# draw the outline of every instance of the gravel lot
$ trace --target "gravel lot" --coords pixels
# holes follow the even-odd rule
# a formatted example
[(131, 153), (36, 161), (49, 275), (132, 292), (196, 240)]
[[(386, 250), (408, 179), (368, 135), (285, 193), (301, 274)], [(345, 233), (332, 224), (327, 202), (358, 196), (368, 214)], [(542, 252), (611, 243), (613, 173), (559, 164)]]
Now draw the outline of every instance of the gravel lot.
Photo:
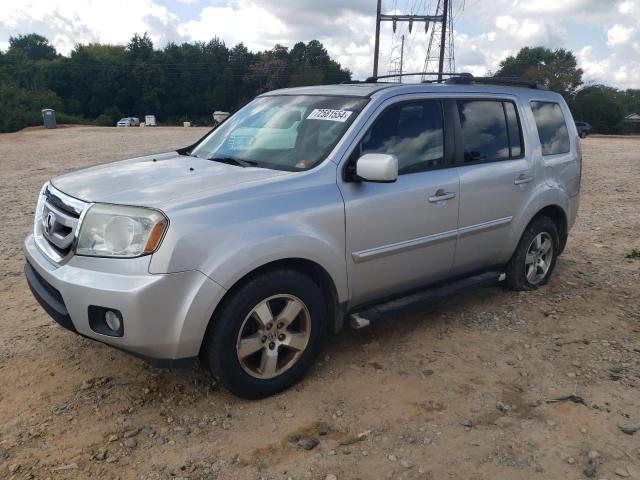
[[(78, 127), (48, 131), (38, 130), (0, 135), (0, 226), (0, 478), (84, 478), (397, 479), (519, 479), (640, 478), (640, 432), (630, 435), (640, 424), (640, 259), (625, 257), (640, 246), (640, 139), (595, 137), (584, 140), (585, 172), (580, 216), (549, 285), (533, 293), (519, 294), (491, 286), (444, 301), (429, 311), (407, 315), (358, 332), (345, 331), (331, 338), (312, 372), (295, 389), (259, 402), (240, 401), (217, 387), (201, 366), (185, 371), (156, 370), (123, 353), (70, 334), (54, 324), (33, 299), (22, 276), (21, 242), (31, 229), (36, 195), (42, 183), (52, 176), (87, 165), (184, 146), (205, 133), (204, 129), (163, 128), (127, 129)], [(579, 395), (585, 403), (547, 401), (569, 395)]]

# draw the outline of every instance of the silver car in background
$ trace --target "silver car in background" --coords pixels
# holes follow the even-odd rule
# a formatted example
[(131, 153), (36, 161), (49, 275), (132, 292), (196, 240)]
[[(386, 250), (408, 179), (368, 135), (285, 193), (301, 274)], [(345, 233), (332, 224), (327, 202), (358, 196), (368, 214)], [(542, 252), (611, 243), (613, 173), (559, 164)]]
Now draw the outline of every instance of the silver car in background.
[(180, 366), (198, 358), (231, 392), (246, 398), (260, 398), (288, 388), (305, 374), (329, 332), (339, 331), (345, 321), (357, 327), (466, 287), (500, 281), (513, 290), (532, 290), (548, 281), (577, 215), (581, 178), (581, 157), (578, 133), (563, 97), (545, 90), (469, 82), (435, 84), (364, 83), (283, 89), (259, 96), (195, 144), (179, 150), (92, 167), (51, 179), (39, 194), (33, 234), (24, 241), (26, 278), (35, 296), (51, 316), (67, 329), (126, 351), (161, 366)]

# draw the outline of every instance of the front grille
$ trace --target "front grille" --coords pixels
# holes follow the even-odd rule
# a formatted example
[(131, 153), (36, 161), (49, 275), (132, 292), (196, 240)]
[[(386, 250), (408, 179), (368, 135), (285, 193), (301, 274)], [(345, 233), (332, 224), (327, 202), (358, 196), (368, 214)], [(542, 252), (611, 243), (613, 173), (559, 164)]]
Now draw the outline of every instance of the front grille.
[(42, 196), (39, 200), (34, 230), (34, 236), (39, 247), (49, 258), (59, 263), (71, 255), (77, 230), (79, 226), (81, 215), (88, 205), (84, 202), (69, 196), (48, 185), (43, 189)]

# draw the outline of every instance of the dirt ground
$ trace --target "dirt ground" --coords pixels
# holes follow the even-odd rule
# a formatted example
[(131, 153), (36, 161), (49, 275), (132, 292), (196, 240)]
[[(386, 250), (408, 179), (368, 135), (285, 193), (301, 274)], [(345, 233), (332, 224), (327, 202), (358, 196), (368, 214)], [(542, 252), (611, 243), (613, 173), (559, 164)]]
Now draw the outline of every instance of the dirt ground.
[[(158, 370), (109, 347), (76, 336), (55, 325), (33, 299), (23, 278), (22, 239), (31, 231), (37, 189), (50, 177), (82, 166), (183, 146), (205, 133), (203, 129), (163, 128), (151, 129), (73, 128), (0, 135), (0, 478), (245, 479), (521, 479), (640, 478), (640, 432), (629, 435), (640, 422), (640, 259), (625, 257), (640, 246), (640, 139), (595, 137), (583, 141), (585, 162), (581, 214), (549, 285), (531, 293), (516, 294), (493, 286), (453, 297), (424, 312), (408, 315), (359, 331), (344, 331), (329, 340), (316, 366), (298, 387), (264, 401), (242, 401), (219, 389), (201, 367), (180, 371)], [(584, 399), (584, 403), (546, 401), (573, 394)]]

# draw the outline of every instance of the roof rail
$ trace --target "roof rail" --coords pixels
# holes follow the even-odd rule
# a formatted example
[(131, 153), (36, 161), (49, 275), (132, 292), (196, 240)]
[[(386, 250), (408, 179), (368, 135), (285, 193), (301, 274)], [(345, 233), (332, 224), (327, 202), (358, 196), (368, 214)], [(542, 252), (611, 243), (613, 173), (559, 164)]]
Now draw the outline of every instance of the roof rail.
[(465, 72), (441, 72), (443, 73), (435, 72), (416, 72), (412, 73), (391, 74), (368, 77), (363, 83), (375, 83), (379, 81), (377, 80), (384, 79), (411, 76), (445, 76), (453, 78), (473, 78), (472, 74)]
[(494, 77), (476, 77), (472, 76), (466, 77), (455, 77), (447, 79), (446, 83), (457, 84), (492, 84), (503, 85), (518, 86), (542, 90), (547, 90), (547, 87), (530, 80), (519, 77), (502, 77), (498, 76)]
[(444, 76), (449, 77), (445, 80), (422, 80), (422, 83), (439, 83), (443, 82), (451, 84), (492, 84), (518, 86), (542, 90), (548, 90), (545, 86), (529, 80), (519, 77), (476, 77), (467, 72), (413, 72), (415, 73), (392, 74), (368, 77), (364, 82), (354, 81), (350, 83), (376, 83), (381, 79), (385, 79), (409, 76)]

